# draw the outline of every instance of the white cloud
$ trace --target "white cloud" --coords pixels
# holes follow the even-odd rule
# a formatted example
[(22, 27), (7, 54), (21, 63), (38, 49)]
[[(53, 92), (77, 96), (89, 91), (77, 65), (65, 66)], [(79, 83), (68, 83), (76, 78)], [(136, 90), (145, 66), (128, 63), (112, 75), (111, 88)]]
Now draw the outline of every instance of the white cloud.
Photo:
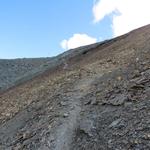
[(75, 48), (86, 45), (96, 43), (97, 41), (97, 39), (89, 36), (86, 34), (75, 34), (67, 40), (66, 39), (61, 42), (61, 47), (66, 50)]
[(148, 0), (96, 0), (93, 7), (94, 20), (95, 24), (96, 22), (100, 22), (104, 17), (109, 15), (113, 15), (112, 19), (112, 27), (114, 35), (114, 36), (118, 36), (128, 32), (134, 29), (150, 23), (150, 18), (149, 13), (150, 15), (150, 10), (149, 5), (150, 7), (150, 1)]

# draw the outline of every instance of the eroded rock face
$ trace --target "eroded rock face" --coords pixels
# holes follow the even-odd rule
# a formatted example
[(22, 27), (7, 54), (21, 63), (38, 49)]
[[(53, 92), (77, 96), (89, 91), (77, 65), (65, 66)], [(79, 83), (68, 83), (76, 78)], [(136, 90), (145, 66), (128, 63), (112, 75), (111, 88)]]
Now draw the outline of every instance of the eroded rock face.
[[(0, 95), (0, 150), (7, 150), (79, 150), (115, 150), (129, 149), (138, 150), (150, 150), (150, 118), (150, 43), (150, 26), (145, 27), (118, 38), (107, 41), (100, 44), (83, 47), (61, 55), (61, 56), (68, 58), (68, 53), (70, 59), (64, 59), (59, 62), (63, 62), (67, 60), (68, 67), (64, 69), (64, 63), (59, 63), (54, 67), (35, 78), (6, 91)], [(57, 59), (58, 62), (60, 55)]]

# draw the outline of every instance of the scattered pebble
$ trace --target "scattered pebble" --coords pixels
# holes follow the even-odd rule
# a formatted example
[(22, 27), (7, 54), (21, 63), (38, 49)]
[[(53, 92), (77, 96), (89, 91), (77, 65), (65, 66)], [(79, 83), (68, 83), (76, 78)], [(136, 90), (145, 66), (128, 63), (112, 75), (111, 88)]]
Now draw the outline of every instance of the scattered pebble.
[(65, 118), (69, 116), (69, 114), (68, 113), (64, 113), (63, 116)]
[(118, 119), (114, 121), (109, 125), (109, 128), (113, 128), (117, 126), (121, 121), (123, 119)]

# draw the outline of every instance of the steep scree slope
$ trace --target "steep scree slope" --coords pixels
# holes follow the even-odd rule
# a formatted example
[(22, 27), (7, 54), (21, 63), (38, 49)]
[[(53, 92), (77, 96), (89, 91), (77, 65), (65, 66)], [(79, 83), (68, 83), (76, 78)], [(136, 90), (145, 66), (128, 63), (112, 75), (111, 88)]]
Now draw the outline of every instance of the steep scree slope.
[(31, 79), (1, 93), (0, 98), (0, 149), (5, 150), (91, 150), (125, 150), (129, 149), (136, 150), (150, 150), (150, 62), (150, 25), (137, 29), (127, 34), (105, 42), (90, 46), (84, 47), (70, 51), (61, 55), (62, 60), (57, 58), (57, 62), (61, 62), (46, 70), (42, 73)]
[(52, 59), (50, 58), (41, 58), (29, 59), (23, 58), (25, 59), (11, 59), (13, 60), (5, 59), (0, 59), (0, 90), (3, 90), (5, 87), (5, 89), (15, 84), (17, 80), (21, 79), (24, 76), (29, 74), (29, 72), (34, 72), (32, 71), (36, 68), (40, 68), (40, 66), (44, 66), (43, 67)]

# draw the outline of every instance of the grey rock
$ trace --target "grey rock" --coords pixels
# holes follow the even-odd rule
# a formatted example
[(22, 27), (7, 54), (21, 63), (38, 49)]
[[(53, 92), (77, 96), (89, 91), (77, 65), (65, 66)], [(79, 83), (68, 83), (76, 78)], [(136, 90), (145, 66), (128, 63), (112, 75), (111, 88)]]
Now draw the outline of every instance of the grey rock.
[(145, 91), (145, 93), (148, 99), (150, 98), (150, 88), (147, 88)]
[(83, 120), (80, 124), (80, 130), (83, 131), (83, 132), (91, 137), (93, 136), (93, 131), (95, 128), (93, 124), (93, 121), (91, 120)]
[(122, 94), (117, 95), (115, 98), (114, 98), (110, 100), (109, 99), (109, 104), (116, 106), (118, 106), (124, 104), (127, 99), (128, 99), (126, 95)]
[(63, 116), (65, 118), (69, 116), (69, 114), (68, 113), (64, 113)]
[(84, 105), (88, 105), (91, 104), (91, 99), (87, 99), (84, 101)]
[(118, 119), (114, 121), (109, 125), (109, 128), (113, 128), (117, 126), (122, 120), (123, 119)]
[(66, 106), (67, 104), (67, 102), (61, 101), (60, 104), (62, 106)]
[(95, 97), (91, 102), (91, 105), (98, 105), (98, 102)]
[(126, 107), (130, 107), (133, 103), (131, 102), (127, 102), (123, 105)]

